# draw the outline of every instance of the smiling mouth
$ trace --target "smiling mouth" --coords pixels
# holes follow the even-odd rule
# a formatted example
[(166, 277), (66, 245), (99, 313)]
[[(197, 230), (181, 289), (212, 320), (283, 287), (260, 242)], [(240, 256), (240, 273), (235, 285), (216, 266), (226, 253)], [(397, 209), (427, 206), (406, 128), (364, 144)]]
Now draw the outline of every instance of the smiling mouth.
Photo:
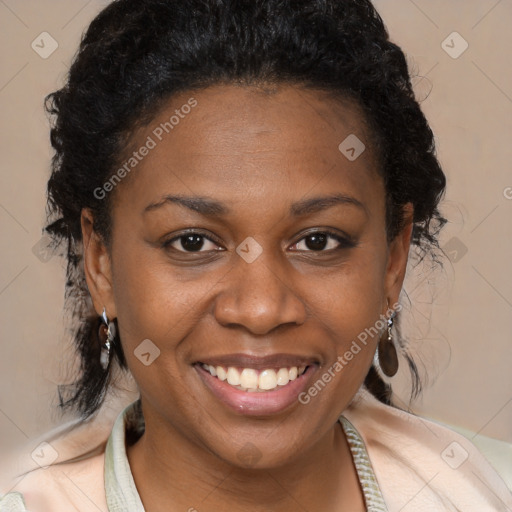
[(227, 367), (223, 366), (215, 366), (204, 363), (199, 363), (202, 368), (210, 373), (211, 376), (230, 385), (234, 388), (242, 391), (253, 392), (270, 392), (276, 390), (285, 386), (299, 377), (304, 374), (309, 366), (292, 366), (276, 368), (268, 368), (260, 370), (252, 368), (240, 368), (231, 366)]

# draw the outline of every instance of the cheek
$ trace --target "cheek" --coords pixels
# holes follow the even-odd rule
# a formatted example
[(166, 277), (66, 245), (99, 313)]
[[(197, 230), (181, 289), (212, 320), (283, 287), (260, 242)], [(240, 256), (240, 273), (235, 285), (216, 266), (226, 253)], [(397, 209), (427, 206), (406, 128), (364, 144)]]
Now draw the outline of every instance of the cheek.
[(355, 337), (368, 326), (374, 324), (384, 310), (386, 300), (385, 295), (385, 254), (379, 247), (371, 246), (372, 247), (361, 248), (351, 260), (337, 271), (331, 271), (322, 281), (323, 287), (310, 288), (317, 291), (309, 295), (312, 307), (317, 313), (321, 313), (327, 323), (339, 329), (339, 333), (344, 340), (351, 337)]
[(204, 287), (198, 284), (182, 283), (168, 266), (156, 263), (152, 258), (135, 248), (126, 251), (124, 256), (114, 261), (113, 281), (120, 337), (128, 367), (136, 382), (140, 391), (150, 402), (157, 404), (170, 403), (173, 407), (186, 408), (188, 394), (181, 342), (186, 337), (190, 330), (191, 321), (194, 316), (194, 306), (204, 294)]
[(310, 305), (318, 323), (318, 330), (325, 332), (335, 341), (329, 363), (323, 368), (320, 377), (325, 374), (325, 379), (335, 381), (345, 396), (349, 388), (355, 392), (364, 378), (371, 364), (377, 343), (385, 324), (381, 317), (385, 310), (386, 299), (384, 290), (385, 274), (385, 254), (375, 246), (370, 250), (360, 251), (357, 258), (352, 263), (323, 281), (323, 289), (317, 288), (315, 293), (310, 295)]
[(112, 250), (112, 268), (113, 288), (119, 326), (125, 352), (131, 352), (145, 339), (160, 340), (164, 332), (171, 332), (174, 325), (178, 323), (178, 319), (182, 316), (186, 298), (176, 291), (178, 287), (168, 269), (156, 266), (150, 251), (142, 248), (140, 243), (135, 244), (119, 236), (115, 241)]
[(171, 347), (175, 341), (183, 337), (191, 320), (194, 316), (195, 306), (200, 303), (208, 288), (208, 283), (197, 281), (182, 282), (176, 275), (176, 271), (165, 265), (156, 265), (150, 259), (131, 257), (117, 266), (114, 276), (114, 290), (119, 326), (126, 331), (122, 343), (132, 346), (143, 339), (148, 338), (165, 342), (167, 347)]
[(193, 273), (172, 266), (157, 250), (145, 248), (141, 243), (130, 246), (128, 241), (118, 245), (123, 248), (122, 255), (113, 247), (113, 267), (114, 297), (116, 305), (118, 324), (124, 352), (129, 368), (141, 390), (145, 388), (151, 393), (160, 393), (165, 388), (164, 393), (174, 394), (174, 401), (186, 395), (186, 381), (191, 378), (187, 373), (189, 367), (184, 362), (188, 361), (191, 343), (204, 322), (205, 316), (210, 309), (208, 307), (211, 291), (222, 274), (218, 272)]

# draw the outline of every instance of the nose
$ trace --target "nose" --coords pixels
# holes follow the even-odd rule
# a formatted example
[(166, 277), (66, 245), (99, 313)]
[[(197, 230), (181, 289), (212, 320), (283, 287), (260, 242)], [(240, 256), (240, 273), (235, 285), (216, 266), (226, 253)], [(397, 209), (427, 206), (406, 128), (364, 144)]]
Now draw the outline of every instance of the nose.
[(254, 262), (248, 263), (241, 258), (237, 261), (232, 269), (223, 280), (224, 287), (221, 292), (217, 295), (214, 307), (214, 314), (217, 321), (225, 327), (241, 326), (255, 335), (264, 335), (285, 324), (300, 325), (304, 323), (307, 311), (304, 303), (293, 290), (293, 282), (285, 274), (281, 264), (271, 257), (264, 256), (265, 251)]

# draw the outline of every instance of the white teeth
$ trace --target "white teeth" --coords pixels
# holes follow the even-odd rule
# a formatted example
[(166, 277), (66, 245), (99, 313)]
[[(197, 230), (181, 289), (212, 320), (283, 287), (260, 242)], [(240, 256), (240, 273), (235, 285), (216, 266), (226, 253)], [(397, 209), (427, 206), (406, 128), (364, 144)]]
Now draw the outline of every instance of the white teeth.
[(248, 368), (244, 368), (240, 375), (240, 384), (243, 388), (248, 389), (258, 389), (258, 374), (256, 370)]
[[(226, 370), (222, 367), (221, 366), (217, 366), (216, 369), (217, 378), (222, 381), (226, 380), (227, 374)], [(210, 373), (214, 376), (212, 372), (210, 370)]]
[(230, 367), (229, 367), (227, 371), (227, 381), (230, 385), (237, 386), (235, 385), (240, 385), (240, 374), (237, 370), (236, 368)]
[(214, 366), (202, 363), (202, 367), (215, 377), (222, 381), (226, 380), (231, 385), (239, 389), (251, 392), (258, 391), (267, 391), (275, 389), (279, 386), (284, 386), (294, 380), (305, 372), (306, 366), (299, 367), (295, 366), (289, 368), (283, 367), (277, 370), (271, 368), (260, 371), (250, 368), (243, 368), (241, 372), (236, 367), (230, 367), (226, 368), (221, 366)]
[(277, 387), (277, 377), (276, 373), (273, 369), (269, 369), (261, 372), (259, 376), (259, 388), (263, 390), (268, 390), (273, 389)]
[(289, 380), (290, 380), (289, 376), (289, 372), (287, 368), (281, 368), (277, 373), (277, 384), (282, 386), (288, 384)]

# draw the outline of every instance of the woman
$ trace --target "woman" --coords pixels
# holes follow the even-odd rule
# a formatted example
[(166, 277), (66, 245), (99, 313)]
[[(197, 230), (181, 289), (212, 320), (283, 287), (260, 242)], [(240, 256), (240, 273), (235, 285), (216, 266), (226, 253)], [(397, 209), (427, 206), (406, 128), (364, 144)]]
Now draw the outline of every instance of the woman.
[(437, 160), (431, 130), (414, 98), (403, 52), (389, 40), (383, 23), (368, 0), (241, 1), (215, 0), (117, 0), (100, 13), (88, 29), (64, 87), (48, 97), (48, 111), (55, 116), (50, 139), (56, 152), (48, 188), (50, 215), (47, 232), (67, 244), (68, 299), (77, 316), (76, 343), (82, 359), (82, 373), (74, 388), (62, 395), (62, 407), (75, 407), (85, 421), (98, 411), (118, 369), (127, 369), (135, 379), (141, 397), (120, 414), (104, 447), (26, 474), (0, 501), (0, 510), (218, 511), (357, 511), (511, 510), (512, 498), (501, 479), (470, 443), (449, 430), (392, 407), (389, 380), (404, 363), (415, 369), (397, 330), (401, 291), (411, 246), (418, 258), (436, 256), (437, 236), (444, 222), (437, 208), (446, 182)]

